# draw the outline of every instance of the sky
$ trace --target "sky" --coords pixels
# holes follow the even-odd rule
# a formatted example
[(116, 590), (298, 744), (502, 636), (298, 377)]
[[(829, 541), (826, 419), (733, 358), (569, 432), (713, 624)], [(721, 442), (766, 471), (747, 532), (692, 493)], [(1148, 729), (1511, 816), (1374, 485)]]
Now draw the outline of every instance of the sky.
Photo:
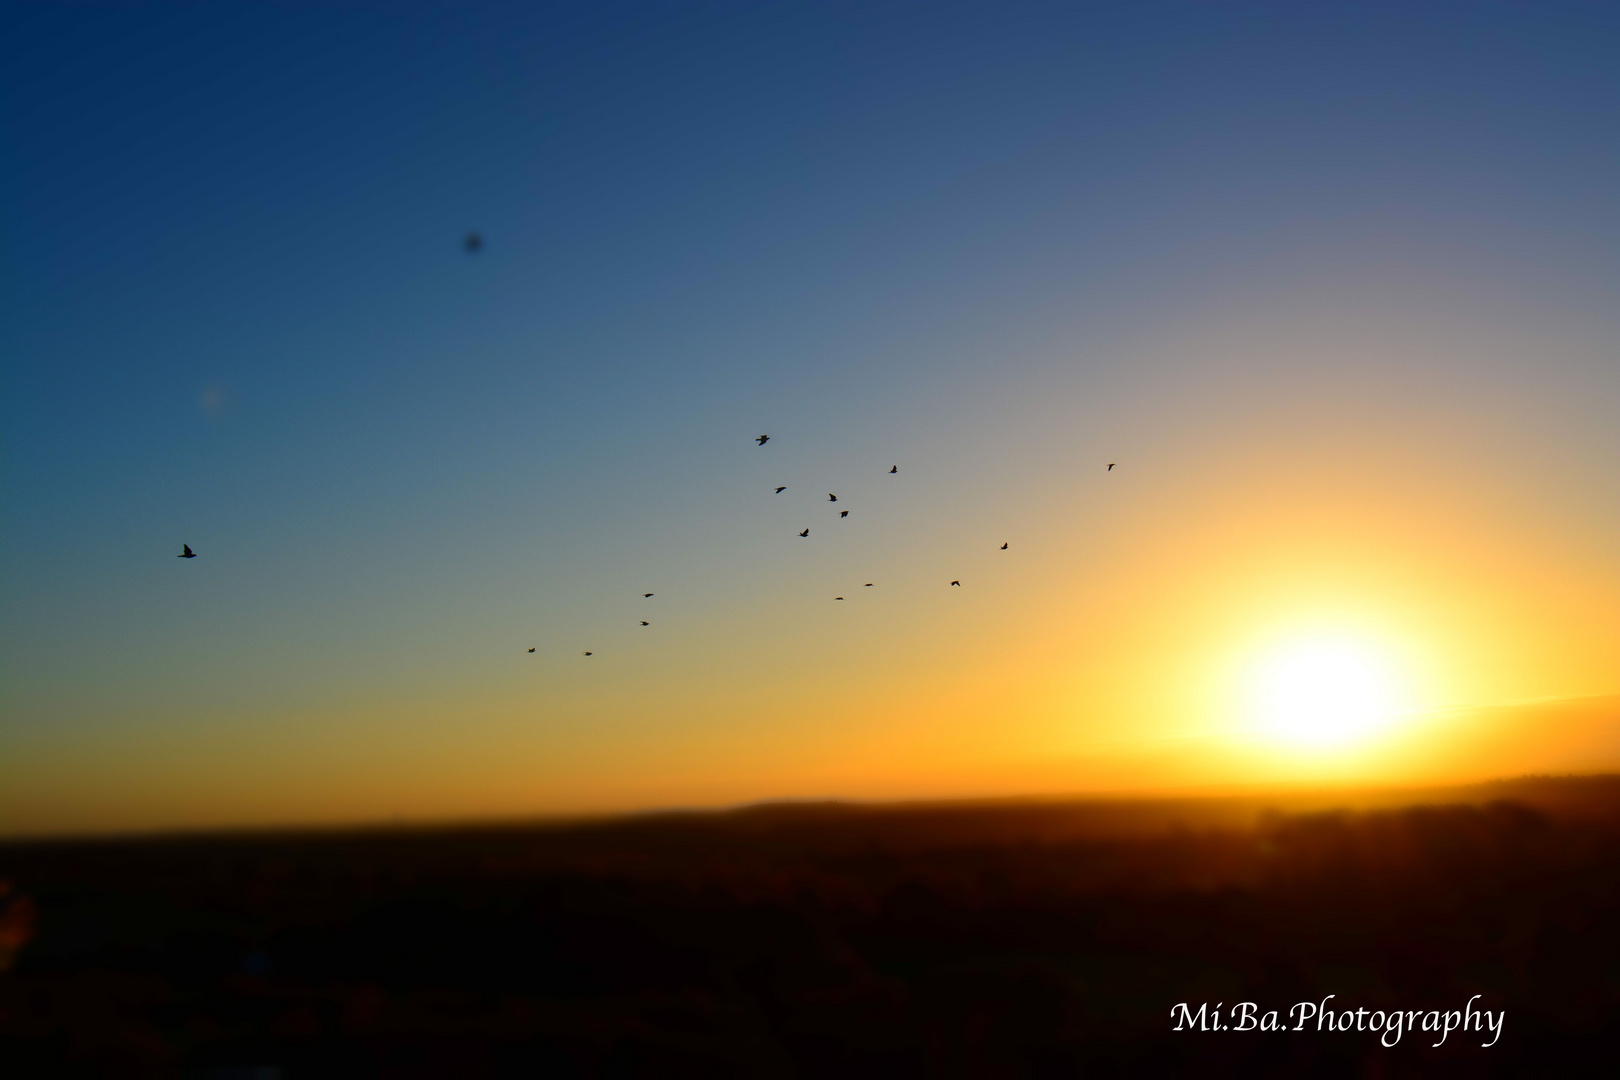
[(1620, 7), (1602, 3), (595, 3), (5, 5), (0, 49), (0, 833), (12, 835), (574, 814), (784, 798), (886, 799), (1444, 780), (1620, 768)]

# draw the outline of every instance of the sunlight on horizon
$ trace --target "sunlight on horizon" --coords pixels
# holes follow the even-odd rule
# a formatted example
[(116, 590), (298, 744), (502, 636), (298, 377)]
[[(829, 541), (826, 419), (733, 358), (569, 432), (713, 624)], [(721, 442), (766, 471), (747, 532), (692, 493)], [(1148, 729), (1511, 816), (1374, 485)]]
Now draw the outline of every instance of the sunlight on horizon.
[(1391, 664), (1376, 648), (1354, 639), (1310, 638), (1294, 641), (1268, 654), (1252, 674), (1253, 712), (1262, 733), (1296, 745), (1328, 749), (1364, 737), (1378, 726), (1389, 722), (1409, 705), (1398, 688)]

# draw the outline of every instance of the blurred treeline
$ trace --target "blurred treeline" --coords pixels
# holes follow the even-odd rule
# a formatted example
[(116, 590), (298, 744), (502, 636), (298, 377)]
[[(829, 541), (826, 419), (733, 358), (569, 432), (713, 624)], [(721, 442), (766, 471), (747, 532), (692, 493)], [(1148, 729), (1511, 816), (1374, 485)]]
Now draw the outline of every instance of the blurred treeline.
[[(11, 843), (0, 848), (15, 959), (0, 980), (0, 1076), (737, 1076), (741, 1077), (1432, 1076), (1613, 1075), (1620, 1022), (1620, 778), (1529, 781), (1414, 797), (1256, 797), (1149, 802), (1014, 802), (879, 806), (790, 805), (564, 824)], [(1173, 1004), (1253, 1001), (1278, 1010), (1332, 993), (1339, 1008), (1457, 1009), (1468, 999), (1508, 1017), (1496, 1047), (1454, 1032), (1441, 1050), (1419, 1030), (1387, 1050), (1372, 1033), (1172, 1033)]]

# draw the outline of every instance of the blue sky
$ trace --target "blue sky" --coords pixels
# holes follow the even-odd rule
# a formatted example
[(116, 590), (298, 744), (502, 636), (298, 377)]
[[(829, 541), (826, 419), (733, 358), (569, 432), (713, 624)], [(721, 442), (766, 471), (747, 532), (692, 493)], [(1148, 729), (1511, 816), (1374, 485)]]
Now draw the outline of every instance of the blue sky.
[[(1500, 494), (1457, 504), (1473, 529), (1520, 518), (1546, 523), (1522, 548), (1612, 582), (1620, 456), (1614, 435), (1620, 12), (1606, 4), (598, 4), (6, 6), (0, 348), (3, 359), (3, 742), (18, 775), (71, 775), (94, 749), (167, 776), (130, 747), (186, 745), (234, 717), (327, 716), (414, 702), (528, 701), (538, 717), (647, 714), (674, 701), (693, 711), (762, 663), (782, 669), (786, 688), (847, 683), (848, 695), (908, 695), (841, 651), (845, 641), (890, 641), (914, 618), (942, 628), (932, 595), (857, 632), (796, 614), (847, 579), (959, 576), (951, 553), (1016, 532), (1046, 542), (1045, 571), (1197, 526), (1224, 481), (1174, 470), (1230, 452), (1322, 465), (1308, 490), (1360, 483), (1357, 458), (1451, 453), (1402, 496), (1414, 505), (1500, 480)], [(633, 652), (640, 592), (658, 590), (683, 639), (601, 687), (560, 666), (535, 686), (507, 668), (519, 645), (557, 665), (596, 642)], [(945, 679), (1003, 617), (984, 610), (946, 636), (887, 657), (911, 679)], [(1070, 481), (1108, 459), (1159, 456), (1164, 480), (1116, 509)], [(853, 492), (864, 539), (784, 547), (800, 526), (832, 531), (815, 499), (831, 484)], [(1170, 570), (1147, 562), (1111, 584), (1121, 605)], [(1620, 690), (1542, 672), (1523, 693)], [(73, 816), (43, 795), (13, 812), (42, 827)], [(1008, 626), (1042, 588), (1037, 575), (1005, 592)], [(155, 821), (254, 816), (199, 801)], [(703, 797), (696, 792), (612, 788), (620, 801)], [(772, 795), (837, 789), (839, 780), (806, 776)], [(498, 808), (562, 806), (543, 786)], [(469, 720), (456, 735), (496, 747), (504, 737)], [(1058, 536), (1113, 536), (1065, 558)], [(427, 799), (425, 813), (478, 809)]]

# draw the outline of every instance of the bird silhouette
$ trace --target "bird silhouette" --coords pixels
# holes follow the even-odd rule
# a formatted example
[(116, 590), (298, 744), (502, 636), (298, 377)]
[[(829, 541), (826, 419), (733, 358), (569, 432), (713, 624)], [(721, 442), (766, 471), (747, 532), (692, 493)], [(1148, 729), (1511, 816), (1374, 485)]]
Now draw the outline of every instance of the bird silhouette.
[(810, 530), (807, 528), (798, 534), (801, 537), (808, 537)]
[(1001, 546), (1000, 550), (1008, 550), (1009, 544), (1004, 542)]
[(845, 510), (846, 511), (841, 511), (840, 516), (842, 518), (847, 518), (849, 511)]
[(767, 434), (763, 434), (755, 438), (757, 445), (762, 446), (769, 441), (771, 437)]
[(867, 583), (866, 582), (865, 587), (873, 587), (873, 583)]
[(829, 493), (829, 501), (834, 502), (838, 501), (836, 494)]
[(644, 626), (648, 626), (651, 624), (647, 621), (642, 620), (644, 621), (640, 621), (640, 625)]
[(183, 544), (183, 553), (177, 556), (181, 558), (195, 558), (196, 554), (189, 547), (189, 545)]
[(480, 251), (483, 245), (483, 240), (480, 234), (474, 231), (467, 234), (464, 240), (464, 249), (470, 254), (476, 253)]
[(644, 598), (650, 598), (654, 596), (654, 593), (649, 592), (649, 593), (644, 594)]
[(531, 654), (536, 652), (536, 647), (531, 647), (526, 651)]
[(842, 601), (844, 598), (840, 596), (841, 597), (835, 597), (834, 599), (838, 601)]
[(775, 493), (780, 493), (786, 490), (786, 485), (782, 486), (775, 487)]
[(960, 580), (954, 580), (950, 583), (952, 587), (953, 586), (960, 587)]
[(890, 474), (897, 474), (898, 470), (898, 466), (894, 464), (889, 471)]
[(590, 651), (585, 651), (584, 654), (586, 656), (590, 656), (594, 654)]
[(1106, 471), (1110, 471), (1114, 468), (1116, 463), (1108, 463)]

